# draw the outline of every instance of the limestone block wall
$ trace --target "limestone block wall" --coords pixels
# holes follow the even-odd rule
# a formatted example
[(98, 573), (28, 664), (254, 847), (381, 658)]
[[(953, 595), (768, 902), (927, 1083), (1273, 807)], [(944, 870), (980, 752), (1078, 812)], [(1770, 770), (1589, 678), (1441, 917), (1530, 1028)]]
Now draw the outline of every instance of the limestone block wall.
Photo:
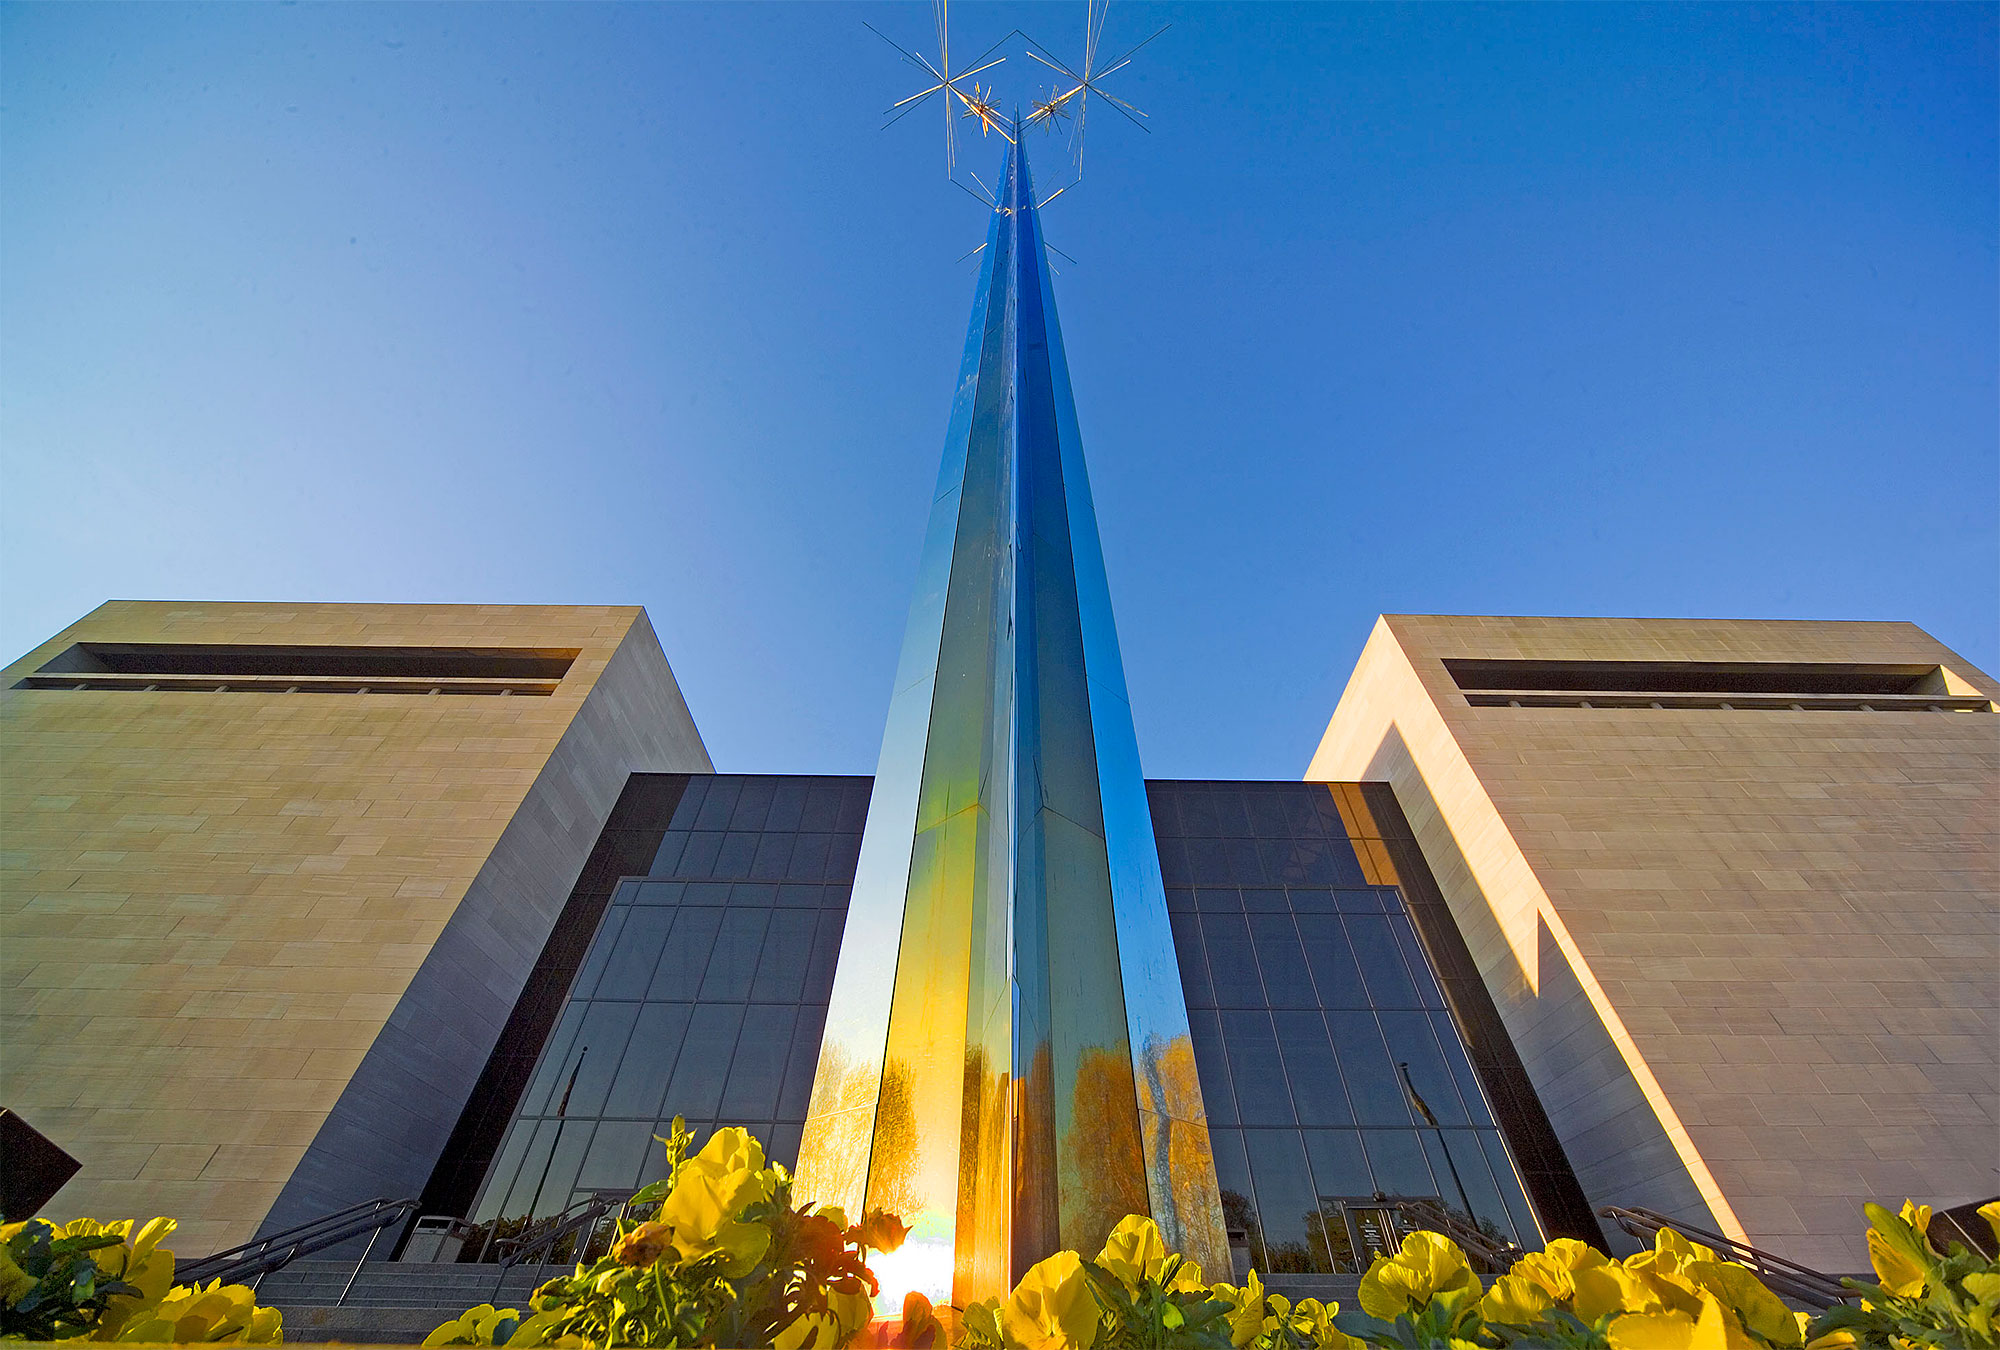
[[(191, 1256), (248, 1238), (266, 1219), (289, 1222), (358, 1199), (419, 1189), (628, 771), (708, 771), (711, 765), (643, 611), (635, 607), (313, 605), (110, 602), (8, 668), (0, 685), (0, 1099), (85, 1163), (50, 1213), (181, 1217), (176, 1249)], [(549, 697), (14, 689), (17, 680), (78, 641), (572, 649), (579, 655)]]
[(1471, 706), (1442, 662), (1449, 658), (1677, 662), (1824, 662), (1945, 666), (1961, 691), (2000, 697), (2000, 684), (1908, 624), (1386, 616), (1376, 627), (1306, 776), (1392, 783), (1592, 1204), (1646, 1204), (1828, 1270), (1864, 1270), (1863, 1199), (1957, 1201), (2000, 1193), (2000, 717), (1988, 712)]

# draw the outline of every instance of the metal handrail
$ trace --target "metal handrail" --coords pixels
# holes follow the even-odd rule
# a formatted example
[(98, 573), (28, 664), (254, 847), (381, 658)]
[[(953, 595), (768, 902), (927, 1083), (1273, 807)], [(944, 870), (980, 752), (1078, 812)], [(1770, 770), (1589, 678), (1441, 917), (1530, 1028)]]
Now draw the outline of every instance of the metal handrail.
[(232, 1283), (254, 1274), (253, 1289), (259, 1286), (263, 1277), (304, 1256), (327, 1249), (366, 1233), (371, 1236), (334, 1305), (343, 1303), (384, 1229), (405, 1222), (420, 1205), (414, 1196), (392, 1201), (378, 1197), (224, 1250), (180, 1267), (176, 1277), (189, 1284), (218, 1279)]
[(594, 1193), (541, 1223), (541, 1231), (530, 1237), (531, 1229), (518, 1237), (500, 1240), (494, 1244), (500, 1269), (494, 1287), (494, 1297), (497, 1298), (508, 1274), (514, 1267), (525, 1264), (530, 1257), (535, 1257), (538, 1271), (546, 1268), (556, 1244), (566, 1237), (581, 1233), (578, 1244), (579, 1250), (588, 1243), (605, 1216), (626, 1204), (626, 1197)]
[(1430, 1201), (1406, 1199), (1392, 1202), (1410, 1226), (1440, 1232), (1454, 1240), (1459, 1247), (1486, 1264), (1490, 1272), (1504, 1272), (1523, 1253), (1521, 1248), (1503, 1238), (1496, 1238), (1453, 1214), (1439, 1204)]
[(1650, 1242), (1661, 1230), (1672, 1230), (1686, 1238), (1712, 1248), (1722, 1257), (1752, 1269), (1775, 1294), (1825, 1309), (1858, 1297), (1835, 1277), (1802, 1264), (1643, 1207), (1606, 1206), (1598, 1211), (1599, 1217), (1613, 1221), (1627, 1234)]

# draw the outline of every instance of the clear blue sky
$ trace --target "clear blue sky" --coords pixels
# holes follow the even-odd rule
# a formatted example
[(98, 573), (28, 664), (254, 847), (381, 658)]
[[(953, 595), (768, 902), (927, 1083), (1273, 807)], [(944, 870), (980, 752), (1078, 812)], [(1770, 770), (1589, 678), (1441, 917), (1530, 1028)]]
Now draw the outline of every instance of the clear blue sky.
[[(929, 40), (927, 6), (50, 5), (0, 6), (0, 656), (14, 657), (107, 597), (644, 603), (720, 768), (871, 772), (972, 290), (983, 208), (942, 181), (939, 124), (924, 114), (879, 133), (882, 107), (916, 86), (863, 19), (914, 45)], [(1154, 776), (1285, 777), (1300, 773), (1379, 611), (1913, 619), (1990, 671), (2000, 666), (1995, 6), (1149, 6), (1112, 8), (1107, 48), (1175, 24), (1115, 86), (1152, 115), (1153, 135), (1094, 111), (1084, 184), (1047, 211), (1050, 238), (1077, 258), (1056, 283), (1146, 767)], [(955, 46), (968, 53), (1020, 24), (1064, 52), (1080, 45), (1083, 6), (954, 6)], [(989, 176), (1001, 153), (974, 140), (966, 162)], [(1032, 151), (1046, 183), (1062, 158), (1053, 142)]]

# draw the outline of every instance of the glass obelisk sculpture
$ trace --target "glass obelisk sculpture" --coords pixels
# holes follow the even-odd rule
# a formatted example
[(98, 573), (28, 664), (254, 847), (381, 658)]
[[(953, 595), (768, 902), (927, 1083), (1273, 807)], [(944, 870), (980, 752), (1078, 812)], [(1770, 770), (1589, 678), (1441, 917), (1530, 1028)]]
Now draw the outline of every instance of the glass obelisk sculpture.
[(1229, 1272), (1223, 1217), (1045, 251), (1025, 153), (1014, 144), (991, 225), (873, 791), (799, 1164), (799, 1193), (849, 1208), (887, 1207), (913, 1228), (904, 1250), (882, 1261), (886, 1297), (911, 1289), (957, 1302), (1003, 1292), (1034, 1262), (1062, 1247), (1093, 1255), (1112, 1226), (1128, 1213), (1152, 1214), (1168, 1241), (1219, 1279)]

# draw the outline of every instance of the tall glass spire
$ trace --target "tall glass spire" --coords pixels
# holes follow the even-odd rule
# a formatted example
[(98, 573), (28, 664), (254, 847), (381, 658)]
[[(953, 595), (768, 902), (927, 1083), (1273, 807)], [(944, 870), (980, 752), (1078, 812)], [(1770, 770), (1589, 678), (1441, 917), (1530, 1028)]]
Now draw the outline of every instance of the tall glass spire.
[(1091, 1254), (1126, 1213), (1151, 1213), (1170, 1242), (1219, 1278), (1230, 1269), (1215, 1174), (1046, 256), (1027, 162), (1017, 134), (992, 220), (871, 802), (800, 1160), (800, 1191), (859, 1212), (864, 1205), (897, 1211), (913, 1228), (903, 1251), (885, 1259), (885, 1295), (912, 1288), (955, 1303), (1004, 1292), (1029, 1265), (1063, 1246)]

